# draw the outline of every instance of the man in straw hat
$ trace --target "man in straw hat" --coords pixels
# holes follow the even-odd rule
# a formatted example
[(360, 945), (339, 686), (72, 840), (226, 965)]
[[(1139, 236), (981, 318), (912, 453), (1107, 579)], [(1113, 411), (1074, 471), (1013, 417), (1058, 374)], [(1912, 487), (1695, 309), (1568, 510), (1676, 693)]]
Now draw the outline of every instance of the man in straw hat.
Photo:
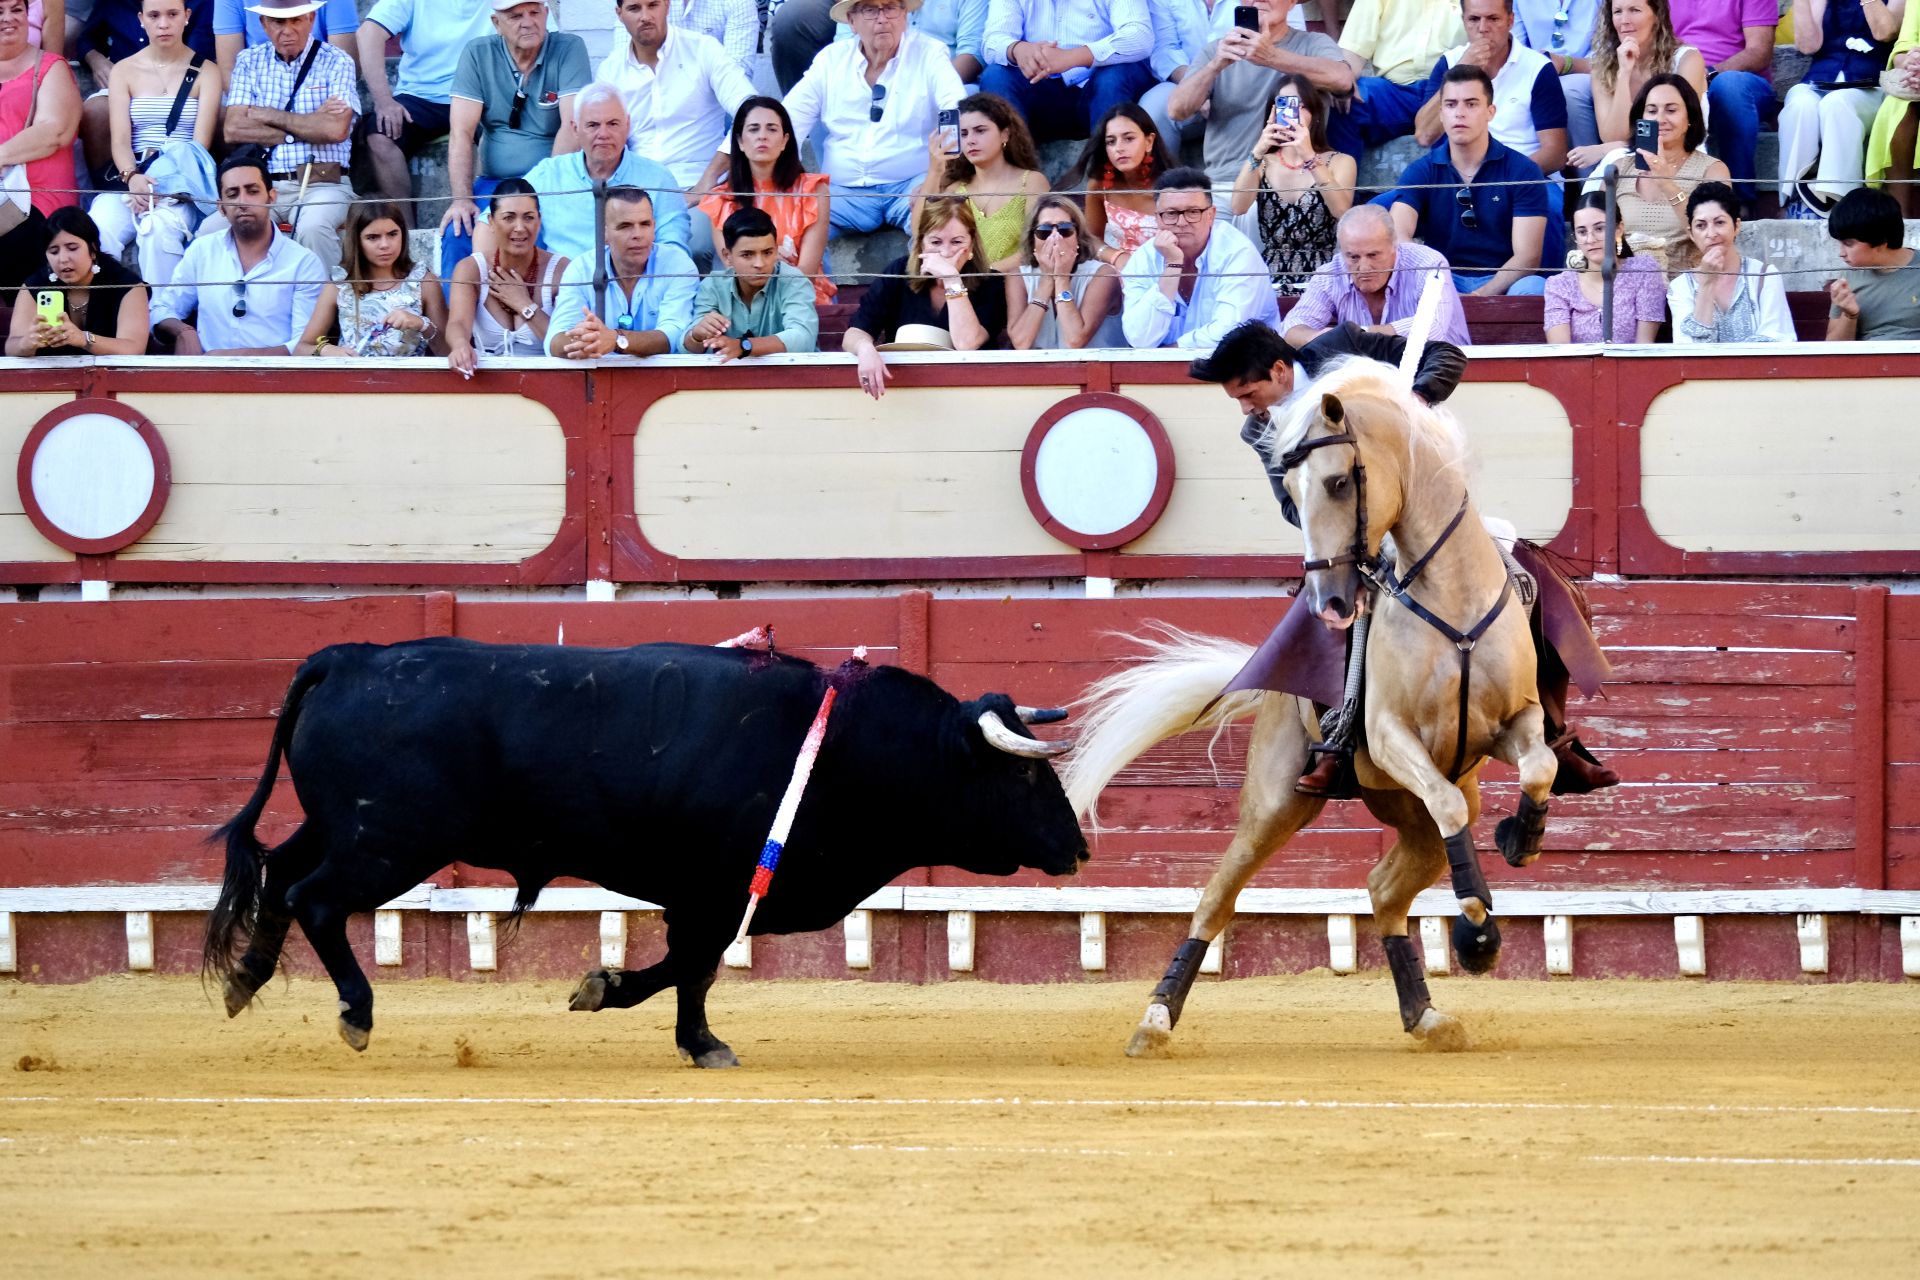
[(913, 212), (912, 192), (922, 184), (927, 168), (927, 139), (938, 125), (941, 110), (956, 110), (964, 89), (943, 44), (907, 27), (907, 16), (922, 0), (837, 0), (830, 11), (835, 20), (851, 26), (856, 39), (836, 42), (824, 49), (786, 99), (795, 138), (806, 140), (818, 125), (826, 131), (822, 169), (832, 177), (831, 234), (874, 231), (889, 224), (908, 231)]
[(268, 149), (268, 169), (274, 192), (276, 221), (330, 271), (341, 259), (340, 230), (355, 196), (347, 177), (358, 99), (357, 70), (353, 59), (337, 47), (314, 38), (315, 16), (322, 0), (258, 0), (248, 9), (261, 17), (269, 43), (244, 50), (236, 59), (224, 115), (224, 140), (231, 146), (254, 144)]

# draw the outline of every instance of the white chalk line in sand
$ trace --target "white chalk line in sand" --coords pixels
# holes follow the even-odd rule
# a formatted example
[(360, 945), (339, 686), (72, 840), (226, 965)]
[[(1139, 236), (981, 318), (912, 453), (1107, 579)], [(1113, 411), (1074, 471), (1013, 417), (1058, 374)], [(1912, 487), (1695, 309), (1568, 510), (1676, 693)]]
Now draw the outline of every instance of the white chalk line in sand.
[(1244, 1110), (1574, 1112), (1716, 1115), (1834, 1115), (1917, 1116), (1920, 1107), (1831, 1104), (1600, 1103), (1468, 1100), (1200, 1099), (1096, 1099), (1001, 1097), (946, 1098), (665, 1096), (659, 1097), (500, 1096), (496, 1097), (415, 1095), (377, 1096), (201, 1096), (115, 1095), (79, 1097), (44, 1095), (0, 1095), (0, 1103), (185, 1106), (492, 1106), (640, 1108), (659, 1107), (987, 1108), (1194, 1109)]
[(1920, 1168), (1920, 1158), (1864, 1157), (1830, 1158), (1646, 1155), (1592, 1155), (1581, 1158), (1589, 1162), (1682, 1165), (1849, 1167), (1889, 1167)]

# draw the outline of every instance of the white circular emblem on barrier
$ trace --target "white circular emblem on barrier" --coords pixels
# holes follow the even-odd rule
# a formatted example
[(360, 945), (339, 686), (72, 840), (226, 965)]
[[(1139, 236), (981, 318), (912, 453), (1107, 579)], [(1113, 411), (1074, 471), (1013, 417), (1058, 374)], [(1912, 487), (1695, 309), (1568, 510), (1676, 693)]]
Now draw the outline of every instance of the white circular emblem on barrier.
[(148, 420), (114, 401), (89, 400), (70, 403), (45, 416), (30, 433), (21, 454), (18, 482), (27, 513), (40, 532), (58, 545), (80, 553), (101, 553), (120, 549), (144, 535), (157, 518), (169, 486), (169, 467), (164, 445)]
[(1041, 524), (1064, 541), (1085, 550), (1115, 548), (1140, 536), (1161, 515), (1173, 482), (1172, 448), (1160, 423), (1144, 407), (1123, 397), (1098, 392), (1072, 396), (1043, 414), (1030, 435), (1023, 460), (1023, 479), (1030, 510)]

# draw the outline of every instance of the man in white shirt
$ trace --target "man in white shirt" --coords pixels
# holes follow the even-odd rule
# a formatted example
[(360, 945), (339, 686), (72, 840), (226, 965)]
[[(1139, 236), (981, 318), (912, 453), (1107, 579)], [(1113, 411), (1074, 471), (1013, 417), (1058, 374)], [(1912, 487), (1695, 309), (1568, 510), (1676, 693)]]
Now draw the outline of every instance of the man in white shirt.
[(761, 29), (760, 7), (755, 0), (671, 0), (669, 20), (673, 27), (699, 32), (719, 42), (727, 55), (745, 75), (751, 76), (760, 41)]
[(928, 141), (943, 109), (956, 109), (964, 90), (943, 44), (907, 27), (904, 0), (837, 0), (831, 11), (835, 21), (850, 24), (857, 38), (827, 45), (785, 99), (796, 139), (806, 140), (818, 126), (825, 131), (821, 168), (833, 179), (829, 234), (873, 231), (888, 223), (909, 231), (913, 205), (911, 193), (922, 184), (928, 165)]
[(221, 164), (217, 180), (227, 230), (202, 236), (190, 243), (173, 279), (180, 282), (155, 291), (151, 314), (155, 334), (178, 355), (292, 355), (311, 321), (327, 272), (313, 253), (278, 231), (272, 212), (275, 193), (266, 169), (265, 153), (257, 148), (241, 148)]
[(991, 0), (983, 49), (989, 64), (981, 73), (980, 90), (1007, 98), (1026, 119), (1037, 140), (1085, 137), (1114, 105), (1137, 102), (1156, 80), (1147, 60), (1154, 49), (1154, 31), (1146, 0)]
[(1130, 346), (1139, 349), (1171, 346), (1209, 351), (1228, 331), (1247, 320), (1259, 320), (1277, 328), (1280, 318), (1275, 294), (1260, 252), (1245, 236), (1218, 218), (1207, 173), (1199, 168), (1178, 168), (1161, 175), (1155, 183), (1158, 233), (1130, 257), (1122, 274), (1124, 332)]
[(727, 169), (727, 144), (733, 117), (742, 102), (753, 94), (752, 85), (717, 40), (698, 31), (668, 24), (672, 0), (616, 0), (616, 15), (629, 34), (629, 42), (612, 50), (599, 66), (595, 81), (613, 85), (621, 92), (630, 120), (628, 148), (666, 167), (680, 186), (696, 193), (706, 191)]

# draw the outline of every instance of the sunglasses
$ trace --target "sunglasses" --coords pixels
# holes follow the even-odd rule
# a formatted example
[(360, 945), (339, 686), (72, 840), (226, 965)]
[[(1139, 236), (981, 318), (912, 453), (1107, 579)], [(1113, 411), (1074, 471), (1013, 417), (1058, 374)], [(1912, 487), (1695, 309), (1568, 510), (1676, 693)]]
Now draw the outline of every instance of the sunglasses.
[(1037, 223), (1034, 228), (1034, 233), (1037, 238), (1071, 238), (1075, 232), (1073, 225), (1067, 222), (1055, 223)]
[(1564, 47), (1566, 36), (1565, 28), (1569, 24), (1571, 15), (1569, 4), (1561, 4), (1553, 16), (1553, 26), (1550, 37), (1551, 47), (1556, 50), (1560, 50)]
[(1461, 225), (1469, 230), (1478, 229), (1479, 222), (1471, 188), (1463, 185), (1455, 190), (1455, 202), (1459, 212)]
[(520, 128), (523, 112), (528, 100), (528, 94), (522, 89), (515, 93), (510, 111), (505, 126), (512, 131)]
[(236, 318), (242, 318), (249, 314), (245, 295), (246, 287), (245, 280), (236, 280), (233, 285), (235, 299), (232, 309), (232, 316)]
[(870, 122), (879, 122), (883, 116), (886, 93), (886, 86), (882, 84), (875, 84), (872, 88), (872, 98), (869, 113)]

